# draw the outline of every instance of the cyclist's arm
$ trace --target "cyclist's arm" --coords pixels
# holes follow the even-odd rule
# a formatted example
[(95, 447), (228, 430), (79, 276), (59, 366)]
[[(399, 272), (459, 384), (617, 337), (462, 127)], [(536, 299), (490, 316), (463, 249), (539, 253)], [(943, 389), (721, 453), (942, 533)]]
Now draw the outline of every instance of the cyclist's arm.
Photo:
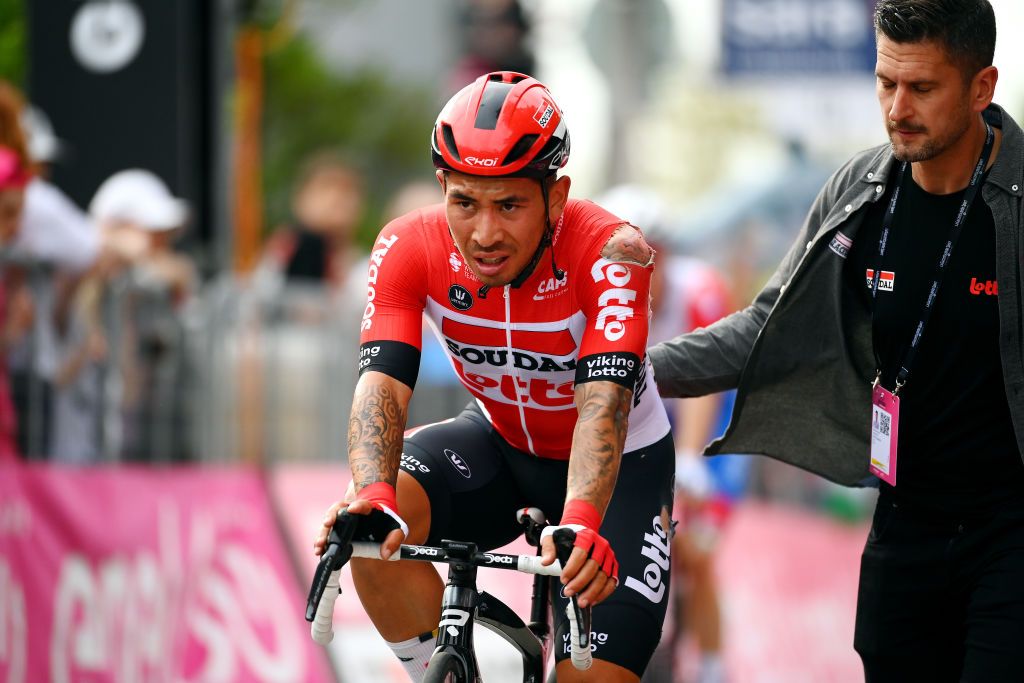
[(611, 382), (590, 382), (575, 387), (575, 401), (579, 415), (574, 431), (569, 464), (566, 500), (583, 500), (593, 505), (603, 517), (616, 483), (620, 460), (626, 437), (632, 392), (621, 385)]
[[(598, 368), (607, 363), (620, 369), (625, 359), (640, 365), (648, 330), (650, 275), (654, 253), (637, 228), (627, 223), (617, 227), (600, 251), (601, 260), (591, 268), (590, 299), (598, 303), (589, 313), (581, 360), (586, 367), (593, 358), (599, 359)], [(592, 504), (603, 517), (615, 485), (628, 426), (628, 419), (636, 374), (632, 372), (616, 381), (593, 380), (591, 375), (602, 377), (599, 371), (576, 374), (575, 401), (579, 413), (571, 447), (566, 500), (583, 500)]]
[(348, 442), (348, 454), (355, 492), (380, 481), (395, 486), (400, 462), (403, 438), (412, 390), (407, 384), (382, 372), (370, 371), (361, 375), (356, 386), (349, 423)]
[(650, 277), (654, 253), (634, 226), (618, 225), (600, 248), (599, 258), (587, 267), (588, 275), (576, 284), (587, 321), (576, 374), (575, 401), (578, 412), (570, 455), (565, 507), (561, 523), (589, 529), (582, 548), (578, 534), (576, 547), (562, 574), (567, 594), (578, 593), (584, 606), (602, 601), (614, 590), (617, 578), (617, 562), (605, 539), (600, 537), (599, 528), (616, 483), (628, 427), (628, 419), (634, 388), (640, 379), (648, 330)]
[(329, 509), (314, 545), (316, 552), (321, 552), (338, 509), (347, 506), (350, 512), (375, 516), (370, 510), (377, 510), (392, 518), (385, 525), (399, 527), (388, 533), (381, 548), (384, 560), (396, 550), (408, 531), (398, 508), (396, 486), (409, 404), (419, 368), (423, 310), (425, 303), (426, 264), (416, 216), (408, 215), (385, 226), (369, 258), (367, 281), (367, 302), (360, 327), (359, 372), (349, 419), (348, 456), (352, 479), (348, 494)]

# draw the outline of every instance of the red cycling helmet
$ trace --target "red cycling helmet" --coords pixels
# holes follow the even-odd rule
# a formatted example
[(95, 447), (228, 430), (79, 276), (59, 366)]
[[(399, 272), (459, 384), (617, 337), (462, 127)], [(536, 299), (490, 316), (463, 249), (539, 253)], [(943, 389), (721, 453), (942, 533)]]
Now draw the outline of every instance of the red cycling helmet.
[(432, 158), (435, 167), (471, 175), (539, 178), (550, 176), (566, 164), (569, 154), (569, 136), (561, 111), (546, 87), (536, 79), (516, 72), (502, 71), (486, 74), (461, 90), (449, 100), (437, 118), (432, 135)]

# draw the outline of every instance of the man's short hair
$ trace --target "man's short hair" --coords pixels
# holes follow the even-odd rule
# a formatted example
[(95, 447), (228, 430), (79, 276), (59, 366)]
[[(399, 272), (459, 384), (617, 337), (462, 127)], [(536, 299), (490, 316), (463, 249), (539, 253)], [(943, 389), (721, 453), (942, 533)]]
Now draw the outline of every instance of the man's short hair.
[(996, 28), (994, 12), (988, 0), (880, 0), (875, 8), (874, 21), (877, 34), (883, 35), (897, 43), (913, 43), (934, 41), (944, 48), (952, 62), (960, 68), (966, 82), (985, 67), (992, 65), (996, 38)]

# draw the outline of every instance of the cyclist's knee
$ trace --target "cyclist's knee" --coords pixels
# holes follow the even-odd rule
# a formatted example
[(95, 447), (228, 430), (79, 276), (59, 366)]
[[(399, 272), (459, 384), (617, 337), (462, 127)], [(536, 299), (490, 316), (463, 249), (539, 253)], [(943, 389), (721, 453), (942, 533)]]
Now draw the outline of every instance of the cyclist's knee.
[(429, 499), (422, 485), (413, 477), (405, 471), (399, 471), (396, 488), (399, 513), (409, 528), (409, 534), (405, 542), (412, 544), (424, 544), (429, 534), (431, 518)]

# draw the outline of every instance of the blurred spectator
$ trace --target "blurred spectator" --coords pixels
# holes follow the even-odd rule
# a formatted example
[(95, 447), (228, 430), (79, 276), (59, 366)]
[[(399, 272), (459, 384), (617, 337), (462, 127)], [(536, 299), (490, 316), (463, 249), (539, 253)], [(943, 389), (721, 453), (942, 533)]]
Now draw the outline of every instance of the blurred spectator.
[[(91, 299), (92, 312), (84, 311), (88, 323), (71, 336), (70, 361), (89, 354), (107, 373), (99, 402), (104, 408), (102, 440), (107, 451), (128, 460), (163, 461), (187, 457), (184, 398), (187, 378), (182, 310), (194, 294), (199, 280), (193, 261), (172, 246), (188, 220), (188, 204), (174, 197), (160, 178), (147, 170), (131, 169), (115, 173), (100, 186), (90, 203), (89, 212), (102, 229), (106, 243), (118, 256), (96, 272), (96, 284), (102, 294)], [(109, 346), (98, 341), (99, 329), (111, 334)]]
[[(720, 683), (724, 680), (719, 599), (713, 564), (716, 543), (729, 506), (707, 461), (700, 454), (705, 445), (721, 433), (730, 403), (720, 394), (693, 399), (666, 401), (675, 439), (677, 500), (674, 515), (677, 524), (672, 549), (674, 577), (671, 617), (661, 644), (643, 679), (645, 683), (666, 683), (682, 679), (681, 670), (694, 671), (696, 683)], [(627, 184), (613, 187), (598, 202), (610, 211), (641, 228), (649, 242), (656, 250), (656, 266), (651, 283), (651, 319), (649, 345), (712, 323), (732, 311), (730, 290), (723, 276), (711, 264), (672, 252), (672, 237), (666, 228), (666, 209), (659, 195), (641, 186)], [(696, 666), (676, 666), (675, 657), (682, 644), (684, 632), (691, 635), (700, 658)]]
[(344, 301), (353, 298), (360, 300), (365, 297), (364, 284), (365, 272), (353, 267), (361, 257), (354, 243), (356, 229), (363, 210), (364, 200), (363, 180), (357, 172), (334, 154), (322, 152), (309, 158), (301, 171), (292, 196), (292, 220), (275, 231), (268, 240), (256, 276), (257, 287), (263, 292), (272, 295), (286, 285), (303, 285), (324, 286)]
[[(16, 231), (24, 205), (24, 189), (30, 177), (24, 155), (8, 147), (0, 147), (0, 237), (5, 241)], [(13, 272), (5, 267), (0, 280), (0, 350), (6, 352), (12, 342), (17, 341), (30, 323), (24, 318), (31, 317), (31, 303), (21, 298), (10, 298), (11, 293), (15, 292)], [(17, 457), (17, 416), (11, 396), (5, 352), (0, 358), (0, 462)], [(24, 289), (19, 292), (24, 296)]]
[(26, 103), (21, 114), (21, 124), (27, 136), (28, 152), (30, 157), (36, 164), (37, 175), (44, 178), (49, 178), (49, 167), (64, 155), (66, 148), (65, 143), (57, 137), (49, 118), (43, 110)]
[(506, 70), (530, 74), (534, 71), (534, 59), (527, 46), (530, 24), (518, 0), (461, 0), (458, 6), (458, 24), (461, 30), (462, 53), (447, 80), (445, 96), (452, 94), (467, 83), (488, 72)]
[(0, 235), (7, 276), (9, 311), (18, 324), (8, 329), (9, 337), (5, 355), (11, 370), (12, 391), (19, 419), (19, 447), (28, 456), (44, 456), (48, 451), (46, 439), (50, 429), (51, 386), (57, 367), (55, 319), (68, 302), (81, 275), (96, 261), (100, 246), (97, 232), (81, 210), (57, 188), (36, 174), (40, 164), (51, 161), (58, 147), (38, 127), (28, 132), (23, 126), (32, 121), (20, 92), (8, 83), (0, 81), (0, 143), (16, 152), (31, 175), (24, 190), (23, 207), (14, 222), (9, 222)]

